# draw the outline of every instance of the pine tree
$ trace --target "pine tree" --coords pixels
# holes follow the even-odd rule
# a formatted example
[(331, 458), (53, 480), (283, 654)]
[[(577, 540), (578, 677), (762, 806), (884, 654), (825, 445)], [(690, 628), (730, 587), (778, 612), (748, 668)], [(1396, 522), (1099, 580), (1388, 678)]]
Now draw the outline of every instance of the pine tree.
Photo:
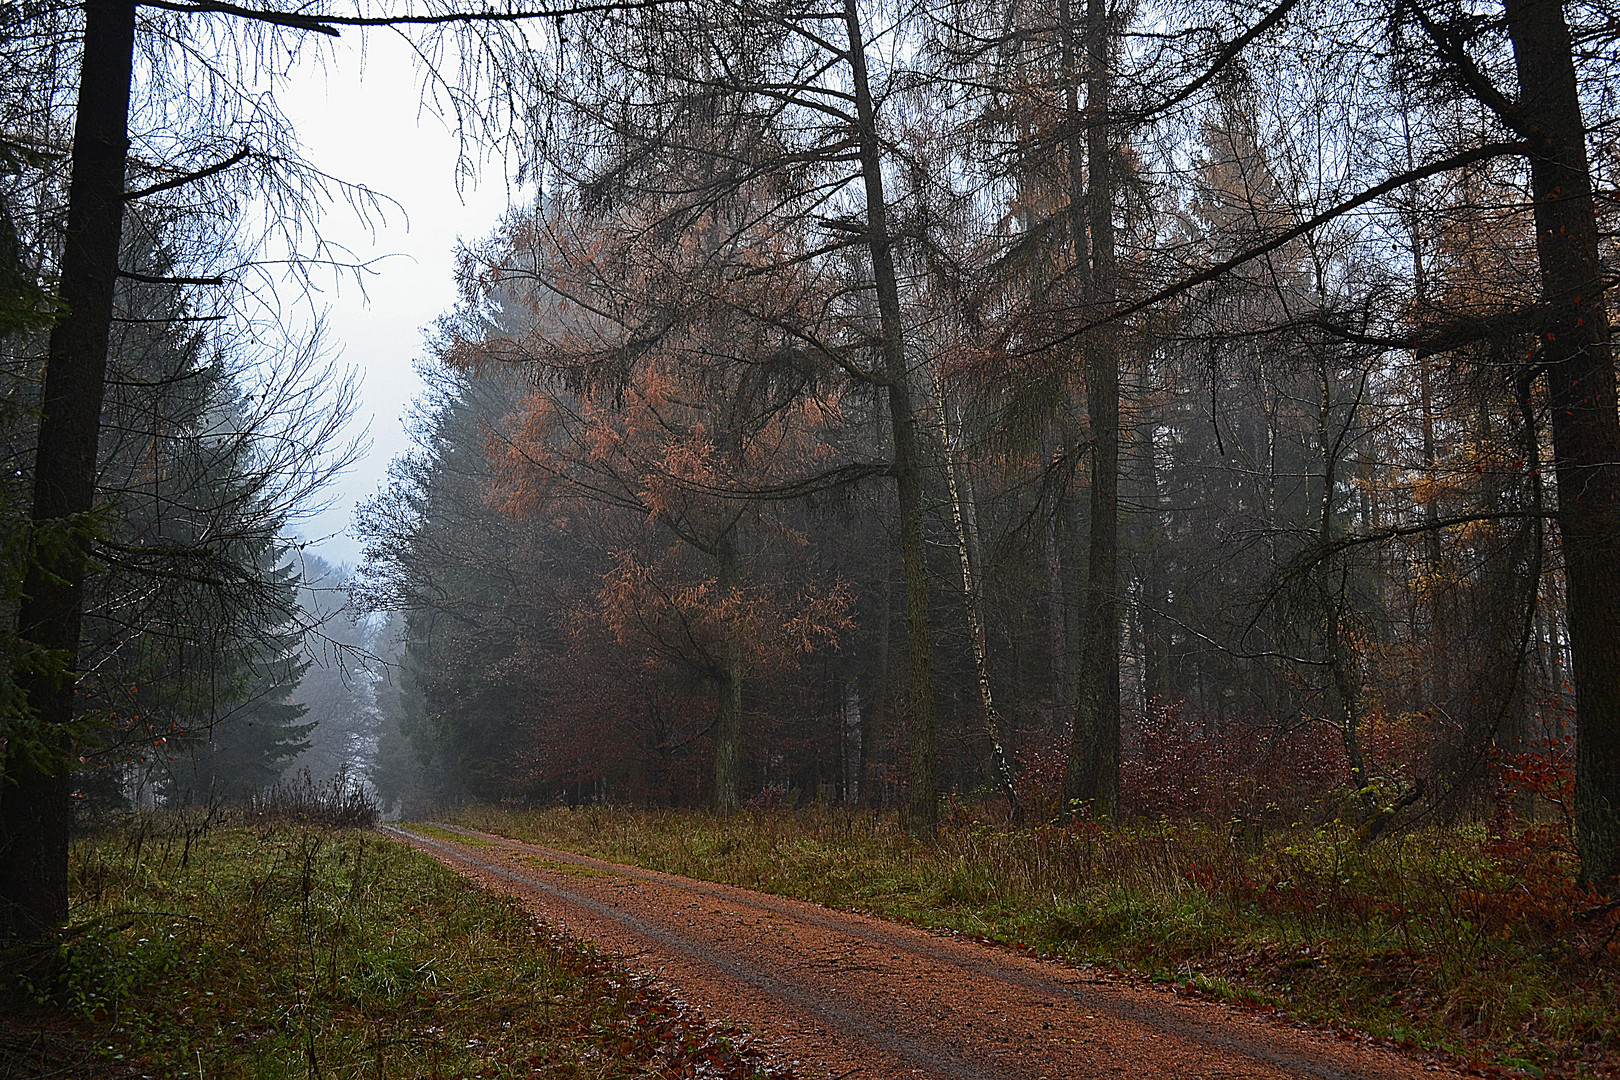
[[(183, 745), (186, 751), (170, 763), (167, 795), (172, 800), (197, 802), (213, 798), (230, 800), (268, 788), (279, 780), (290, 763), (307, 748), (314, 723), (303, 721), (308, 706), (291, 700), (310, 663), (302, 658), (303, 629), (291, 621), (259, 632), (243, 646), (213, 658), (211, 670), (191, 672), (194, 679), (207, 679), (218, 696), (205, 723), (199, 716)], [(283, 544), (266, 544), (258, 563), (275, 590), (274, 604), (296, 611), (298, 575), (292, 565), (283, 561), (288, 550)]]

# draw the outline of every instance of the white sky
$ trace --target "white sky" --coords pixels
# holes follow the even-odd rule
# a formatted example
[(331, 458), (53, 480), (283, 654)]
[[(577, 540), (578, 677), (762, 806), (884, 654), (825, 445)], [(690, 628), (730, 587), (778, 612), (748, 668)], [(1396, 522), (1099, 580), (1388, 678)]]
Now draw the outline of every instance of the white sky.
[(304, 63), (291, 90), (277, 96), (298, 131), (309, 161), (330, 175), (370, 187), (402, 204), (373, 235), (345, 210), (334, 210), (327, 221), (326, 236), (350, 248), (361, 260), (387, 255), (367, 282), (365, 297), (351, 281), (328, 293), (330, 340), (345, 362), (363, 374), (362, 403), (354, 424), (370, 427), (371, 451), (333, 488), (331, 509), (301, 524), (302, 536), (319, 542), (311, 549), (329, 562), (356, 562), (360, 543), (348, 532), (355, 503), (378, 490), (390, 459), (409, 445), (401, 420), (421, 385), (411, 364), (423, 351), (423, 330), (454, 304), (453, 251), (458, 238), (475, 239), (491, 231), (508, 203), (509, 190), (499, 162), (485, 168), (480, 185), (456, 191), (457, 140), (432, 113), (419, 109), (420, 87), (408, 55), (394, 35), (376, 31), (365, 44), (363, 63), (359, 34), (350, 30), (335, 47), (335, 58), (326, 64)]

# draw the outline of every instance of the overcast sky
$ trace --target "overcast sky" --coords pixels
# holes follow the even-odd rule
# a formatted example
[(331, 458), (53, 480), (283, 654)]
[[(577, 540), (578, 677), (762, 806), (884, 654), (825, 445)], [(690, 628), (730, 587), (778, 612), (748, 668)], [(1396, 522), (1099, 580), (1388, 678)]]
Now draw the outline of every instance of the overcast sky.
[(478, 186), (458, 192), (455, 184), (456, 139), (434, 115), (419, 108), (420, 90), (408, 56), (394, 36), (378, 31), (366, 44), (363, 60), (357, 34), (349, 34), (336, 46), (335, 63), (304, 65), (291, 91), (279, 95), (284, 109), (297, 127), (309, 160), (330, 175), (369, 186), (402, 204), (375, 236), (344, 212), (332, 212), (327, 234), (365, 259), (388, 254), (366, 286), (366, 297), (350, 283), (328, 293), (330, 338), (344, 360), (363, 374), (362, 405), (355, 424), (370, 427), (371, 451), (332, 491), (333, 507), (300, 527), (305, 538), (320, 539), (314, 551), (330, 562), (356, 562), (360, 544), (348, 533), (355, 503), (378, 490), (389, 460), (408, 445), (401, 419), (421, 385), (411, 366), (423, 350), (423, 330), (454, 303), (453, 253), (457, 238), (474, 239), (490, 231), (508, 203), (509, 190), (499, 163), (486, 169)]

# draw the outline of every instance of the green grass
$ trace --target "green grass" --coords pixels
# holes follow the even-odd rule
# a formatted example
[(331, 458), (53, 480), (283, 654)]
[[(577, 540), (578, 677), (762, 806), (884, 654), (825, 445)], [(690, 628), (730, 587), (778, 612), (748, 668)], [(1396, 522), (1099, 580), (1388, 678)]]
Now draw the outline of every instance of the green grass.
[(740, 814), (724, 820), (704, 813), (600, 808), (536, 811), (470, 806), (452, 816), (457, 824), (600, 857), (872, 913), (1177, 982), (1216, 997), (1281, 1008), (1291, 1015), (1499, 1064), (1573, 1075), (1602, 1075), (1620, 1063), (1620, 947), (1616, 943), (1617, 914), (1583, 920), (1578, 911), (1589, 903), (1567, 879), (1568, 859), (1538, 847), (1546, 831), (1507, 841), (1480, 828), (1433, 828), (1364, 847), (1348, 828), (1296, 829), (1254, 843), (1204, 824), (1162, 822), (1115, 828), (1083, 823), (1071, 829), (1010, 830), (958, 817), (933, 844), (911, 840), (888, 817), (828, 811)]
[(493, 848), (497, 846), (493, 842), (450, 829), (443, 828), (430, 824), (414, 823), (410, 825), (410, 831), (430, 839), (454, 843), (474, 848)]
[(433, 860), (375, 834), (286, 827), (210, 828), (179, 817), (150, 819), (76, 842), (72, 856), (73, 932), (53, 959), (18, 976), (15, 955), (0, 1039), (0, 1075), (86, 1075), (222, 1078), (548, 1077), (607, 1078), (654, 1076), (694, 1055), (730, 1060), (728, 1076), (756, 1075), (754, 1065), (732, 1053), (731, 1036), (701, 1027), (583, 945), (553, 936), (508, 898), (479, 890)]

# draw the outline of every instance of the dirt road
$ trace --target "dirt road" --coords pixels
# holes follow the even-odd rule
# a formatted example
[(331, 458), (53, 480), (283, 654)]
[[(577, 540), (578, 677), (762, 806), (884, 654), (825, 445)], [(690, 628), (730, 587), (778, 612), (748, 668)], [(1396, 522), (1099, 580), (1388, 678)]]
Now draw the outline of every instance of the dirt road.
[(451, 842), (387, 825), (387, 832), (496, 889), (519, 896), (546, 921), (625, 959), (629, 967), (657, 975), (684, 1000), (700, 1005), (710, 1019), (744, 1026), (775, 1047), (805, 1077), (1073, 1080), (1109, 1077), (1364, 1080), (1464, 1075), (1449, 1068), (1283, 1024), (1219, 1004), (1191, 999), (887, 922), (741, 889), (630, 867), (446, 826), (466, 841)]

